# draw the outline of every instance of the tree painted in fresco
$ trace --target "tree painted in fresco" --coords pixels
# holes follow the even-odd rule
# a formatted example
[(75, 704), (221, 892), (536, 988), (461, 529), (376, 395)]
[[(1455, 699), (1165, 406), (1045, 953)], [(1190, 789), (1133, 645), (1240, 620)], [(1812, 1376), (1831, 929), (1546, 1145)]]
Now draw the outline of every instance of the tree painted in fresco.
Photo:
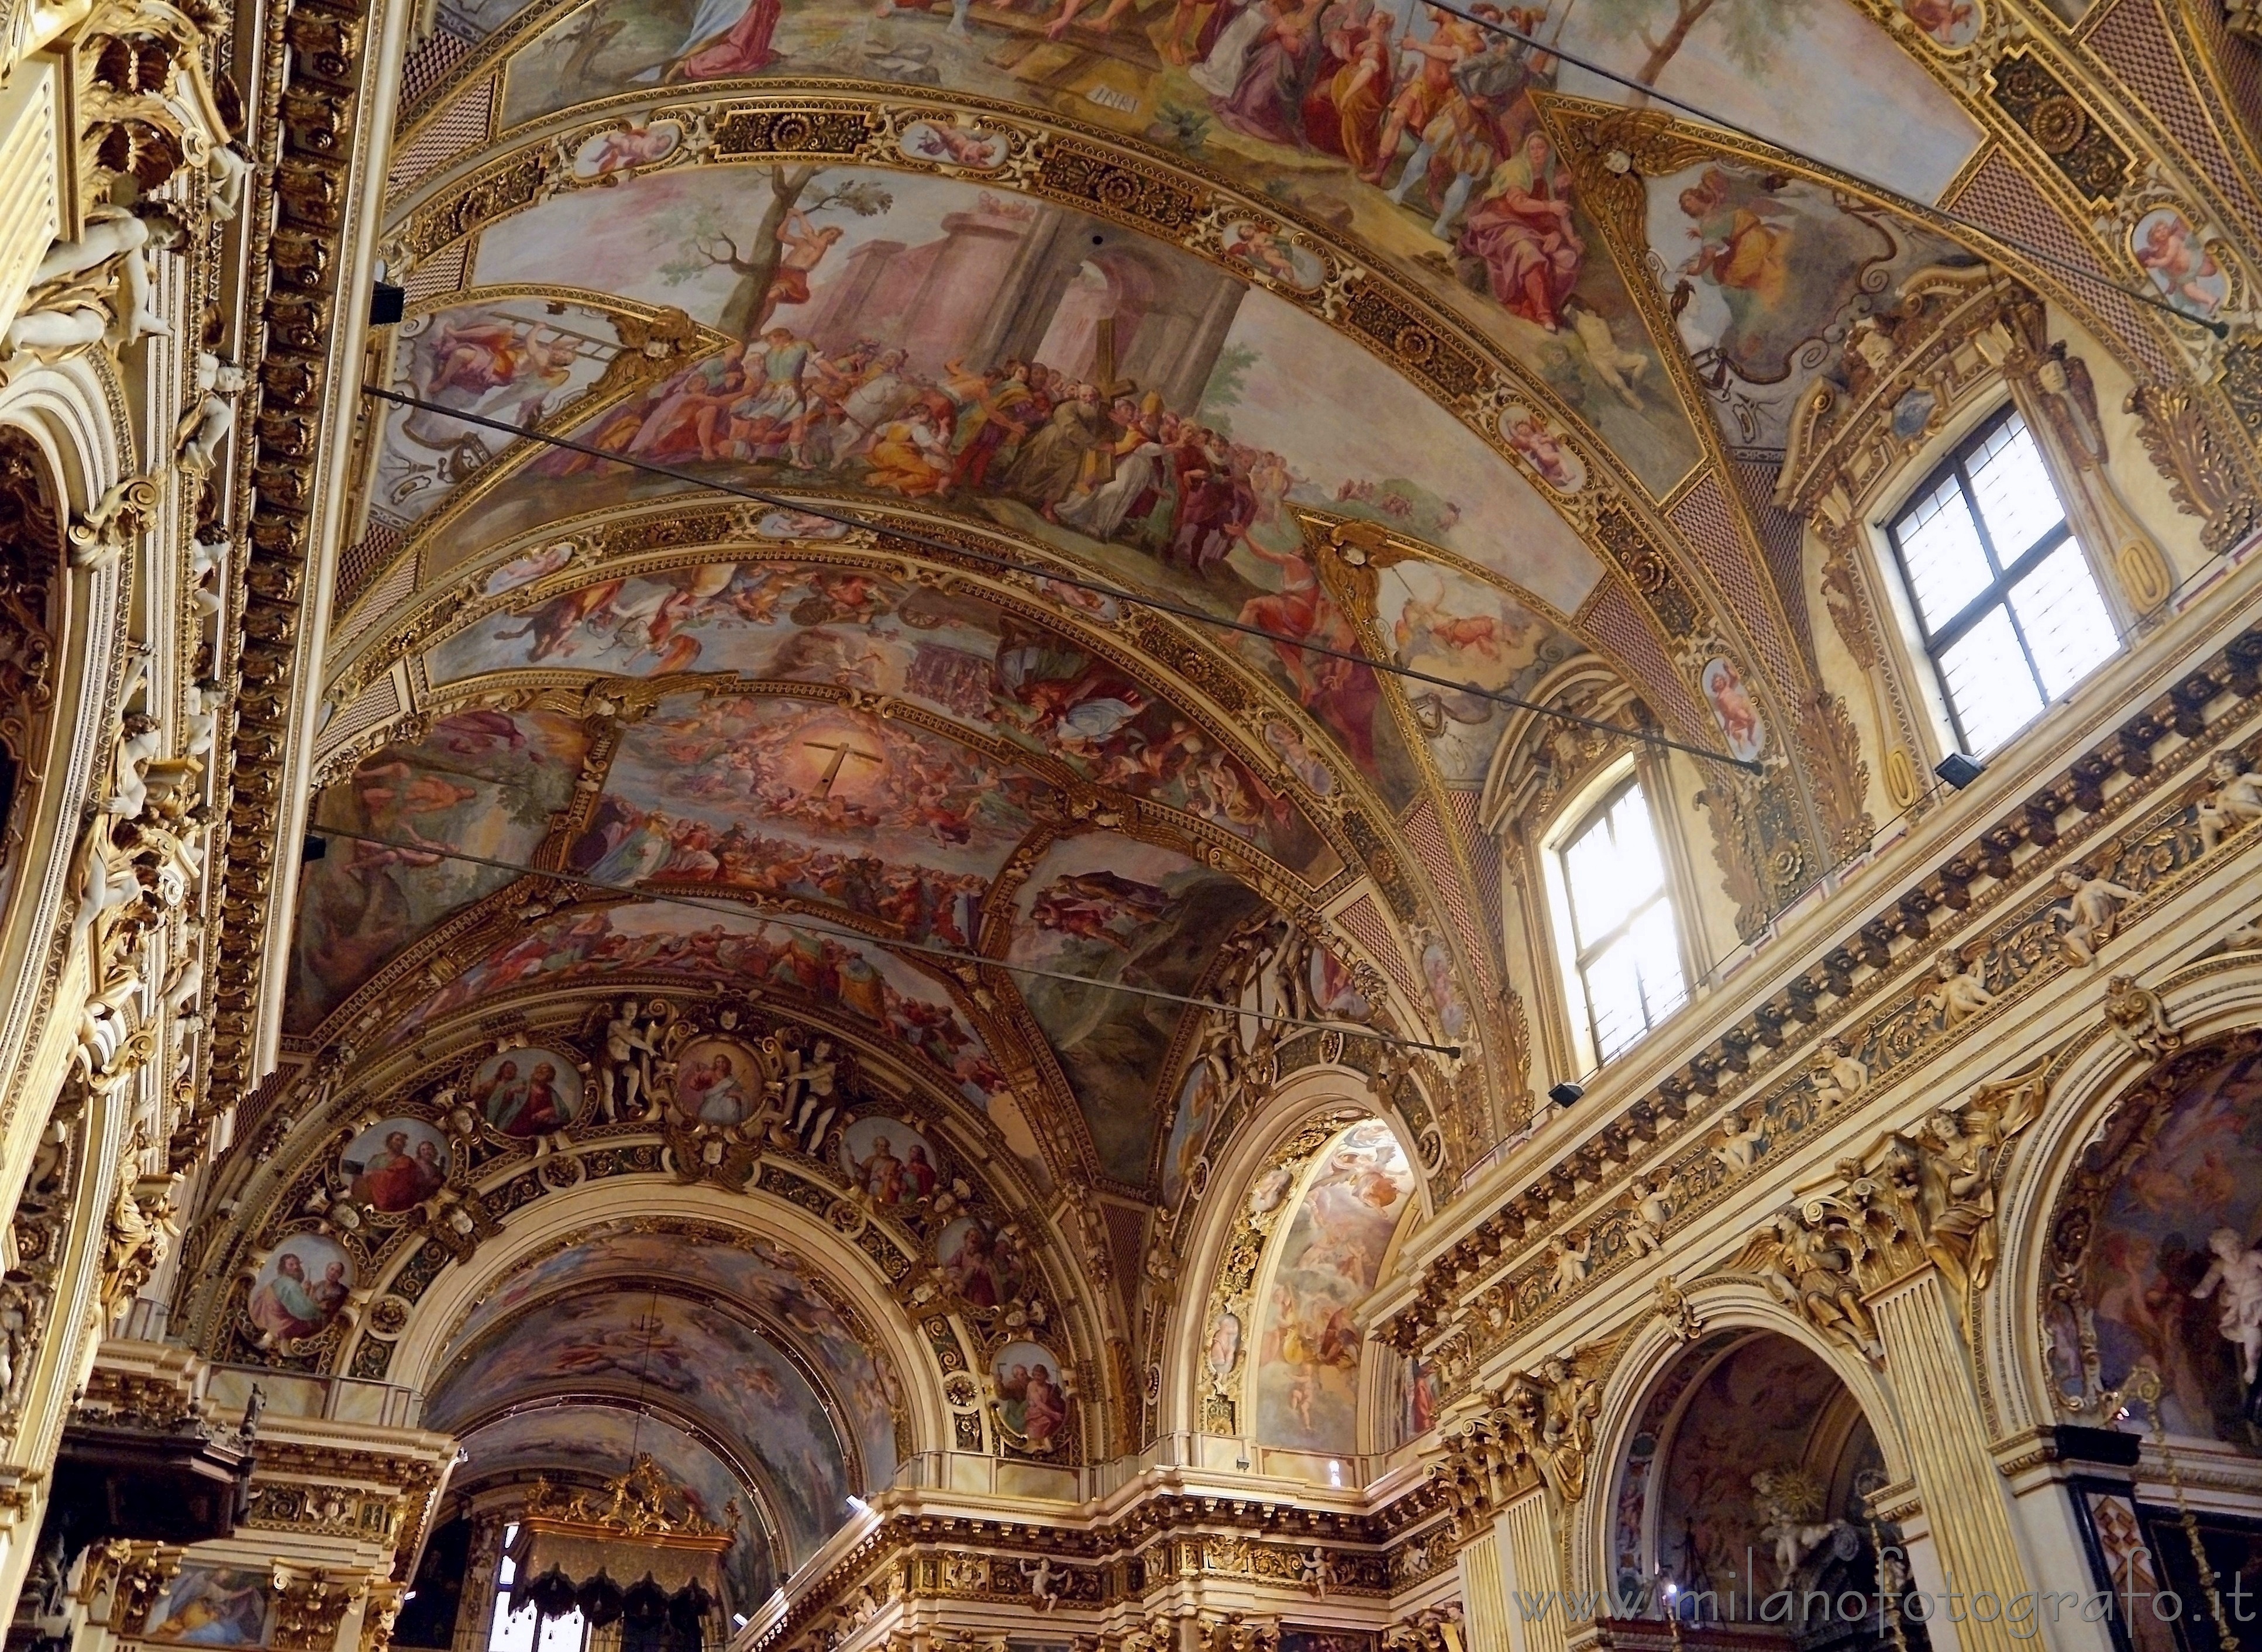
[[(794, 230), (823, 212), (839, 208), (867, 218), (888, 212), (894, 203), (890, 192), (868, 178), (854, 178), (820, 190), (804, 203), (803, 198), (821, 168), (778, 166), (771, 169), (769, 198), (744, 248), (715, 207), (702, 206), (670, 227), (680, 231), (679, 258), (660, 267), (662, 276), (671, 286), (698, 277), (716, 267), (728, 268), (738, 278), (717, 323), (724, 332), (751, 342), (762, 329), (781, 301), (800, 301), (785, 298), (781, 276), (811, 273), (825, 248)], [(789, 247), (802, 252), (802, 261), (793, 269), (786, 262)]]
[[(1721, 42), (1730, 60), (1754, 77), (1769, 71), (1776, 45), (1793, 25), (1804, 0), (1586, 0), (1600, 32), (1614, 39), (1638, 38), (1649, 52), (1635, 78), (1653, 87), (1696, 27), (1710, 16), (1718, 16)], [(1632, 93), (1628, 101), (1638, 106), (1647, 103), (1645, 94)]]

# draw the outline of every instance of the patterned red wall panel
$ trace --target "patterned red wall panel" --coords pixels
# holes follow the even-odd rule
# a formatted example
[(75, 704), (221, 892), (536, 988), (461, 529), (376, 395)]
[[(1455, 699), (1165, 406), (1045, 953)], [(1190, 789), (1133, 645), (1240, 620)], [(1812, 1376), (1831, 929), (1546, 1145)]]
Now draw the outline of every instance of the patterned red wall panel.
[(2158, 119), (2223, 197), (2248, 237), (2262, 239), (2262, 197), (2258, 197), (2255, 182), (2234, 163), (2186, 71), (2157, 0), (2113, 0), (2087, 38), (2100, 61), (2135, 94), (2136, 100)]
[(471, 43), (442, 30), (434, 33), (407, 52), (404, 62), (400, 108), (410, 111), (438, 88), (472, 50)]
[(1387, 922), (1370, 896), (1362, 895), (1341, 913), (1339, 921), (1344, 930), (1361, 944), (1372, 961), (1383, 968), (1408, 1000), (1418, 1004), (1423, 1001), (1412, 973)]
[(1495, 951), (1504, 952), (1504, 928), (1502, 891), (1503, 869), (1502, 854), (1499, 840), (1483, 829), (1480, 822), (1481, 793), (1472, 790), (1454, 789), (1445, 792), (1475, 877), (1487, 934)]
[(442, 110), (428, 126), (395, 151), (387, 174), (386, 196), (391, 199), (486, 141), (497, 82), (492, 75)]
[(1811, 675), (1816, 674), (1812, 624), (1804, 573), (1804, 530), (1798, 518), (1771, 502), (1780, 465), (1771, 460), (1740, 460), (1734, 463), (1735, 475), (1760, 539), (1766, 567)]
[(1627, 587), (1615, 576), (1605, 578), (1583, 604), (1574, 623), (1581, 635), (1611, 655), (1655, 713), (1682, 738), (1707, 733), (1715, 728), (1710, 715), (1699, 708), (1689, 689), (1682, 680)]
[(339, 559), (333, 609), (341, 615), (359, 596), (371, 578), (395, 558), (406, 541), (399, 530), (386, 524), (371, 523), (361, 540), (348, 549)]
[(1694, 552), (1753, 641), (1760, 657), (1758, 663), (1787, 701), (1796, 701), (1801, 673), (1790, 646), (1767, 596), (1764, 578), (1737, 530), (1726, 493), (1717, 473), (1706, 473), (1668, 513), (1668, 518)]
[(1480, 927), (1466, 879), (1456, 860), (1443, 822), (1431, 799), (1424, 796), (1407, 819), (1405, 834), (1435, 889), (1453, 927), (1458, 945), (1475, 971), (1474, 987), (1488, 1001), (1496, 992), (1492, 941)]
[[(2062, 215), (2017, 167), (1999, 151), (1989, 155), (1953, 200), (1941, 203), (1991, 231), (2095, 271), (2099, 268), (2095, 251), (2086, 237), (2078, 236)], [(2075, 290), (2083, 307), (2103, 322), (2115, 339), (2140, 364), (2140, 376), (2163, 384), (2179, 378), (2179, 368), (2135, 302), (2096, 284), (2052, 271), (2054, 284)], [(2116, 282), (2128, 278), (2114, 272), (2102, 272)]]
[(2186, 14), (2196, 36), (2215, 58), (2235, 115), (2243, 121), (2249, 134), (2262, 141), (2262, 47), (2245, 39), (2229, 32), (2219, 7), (2198, 6)]

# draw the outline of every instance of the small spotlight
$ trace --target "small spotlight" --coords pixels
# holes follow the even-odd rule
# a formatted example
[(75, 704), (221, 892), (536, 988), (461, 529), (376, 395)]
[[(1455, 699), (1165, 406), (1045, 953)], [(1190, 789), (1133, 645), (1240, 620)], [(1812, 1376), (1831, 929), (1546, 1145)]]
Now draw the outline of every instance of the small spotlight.
[(1969, 786), (1985, 772), (1985, 764), (1962, 752), (1954, 752), (1948, 754), (1934, 768), (1935, 775), (1952, 788), (1960, 790)]
[(852, 1494), (846, 1497), (847, 1511), (853, 1515), (862, 1515), (869, 1511), (868, 1504), (861, 1497)]
[(402, 286), (379, 280), (372, 285), (368, 318), (371, 326), (387, 326), (399, 324), (405, 316), (406, 292)]
[(320, 833), (309, 833), (305, 836), (302, 845), (302, 862), (311, 862), (323, 859), (326, 855), (328, 846), (328, 837)]
[(1583, 1086), (1577, 1083), (1567, 1080), (1553, 1085), (1547, 1093), (1550, 1100), (1558, 1106), (1567, 1107), (1582, 1099), (1584, 1093)]
[(743, 1613), (733, 1613), (733, 1629), (743, 1629), (750, 1620)]

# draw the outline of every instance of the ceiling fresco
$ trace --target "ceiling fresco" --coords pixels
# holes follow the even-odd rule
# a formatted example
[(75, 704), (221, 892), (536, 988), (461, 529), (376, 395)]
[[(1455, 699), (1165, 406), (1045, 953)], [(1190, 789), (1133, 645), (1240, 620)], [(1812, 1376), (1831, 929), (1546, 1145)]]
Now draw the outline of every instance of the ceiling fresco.
[(719, 1302), (695, 1301), (649, 1287), (558, 1295), (526, 1306), (507, 1324), (455, 1355), (431, 1386), (425, 1410), (425, 1425), (457, 1432), (531, 1399), (594, 1392), (645, 1402), (679, 1415), (713, 1439), (734, 1442), (777, 1519), (793, 1564), (809, 1557), (838, 1525), (848, 1494), (874, 1488), (855, 1472), (853, 1449), (810, 1378), (761, 1332)]
[[(847, 77), (982, 96), (1081, 121), (1213, 170), (1232, 184), (1306, 213), (1459, 314), (1552, 388), (1658, 490), (1697, 460), (1696, 444), (1622, 271), (1544, 134), (1535, 97), (1554, 91), (1625, 100), (1623, 88), (1551, 52), (1487, 37), (1467, 22), (1409, 3), (1329, 12), (1315, 3), (1270, 17), (1257, 7), (1086, 4), (866, 5), (849, 0), (692, 6), (688, 0), (596, 0), (582, 6), (469, 7), (443, 25), (501, 53), (498, 124), (508, 131), (607, 96), (665, 95), (759, 79)], [(1979, 141), (1976, 123), (1877, 23), (1848, 3), (1560, 1), (1517, 10), (1512, 21), (1569, 57), (1640, 79), (1784, 142), (1927, 200), (1935, 197)], [(690, 134), (634, 118), (576, 157), (586, 169), (651, 163)], [(905, 135), (904, 153), (984, 171), (1003, 162), (981, 137), (938, 122)], [(1266, 239), (1243, 256), (1293, 282), (1299, 249)], [(1785, 97), (1786, 86), (1832, 86), (1829, 99)]]
[(673, 1225), (663, 1229), (630, 1220), (616, 1222), (521, 1268), (480, 1300), (452, 1337), (441, 1360), (443, 1366), (529, 1304), (559, 1295), (630, 1288), (663, 1277), (723, 1298), (752, 1314), (777, 1339), (794, 1349), (848, 1418), (870, 1482), (882, 1485), (892, 1476), (899, 1456), (896, 1415), (904, 1403), (899, 1381), (886, 1354), (832, 1301), (818, 1273), (792, 1252), (767, 1239), (739, 1233), (709, 1235)]

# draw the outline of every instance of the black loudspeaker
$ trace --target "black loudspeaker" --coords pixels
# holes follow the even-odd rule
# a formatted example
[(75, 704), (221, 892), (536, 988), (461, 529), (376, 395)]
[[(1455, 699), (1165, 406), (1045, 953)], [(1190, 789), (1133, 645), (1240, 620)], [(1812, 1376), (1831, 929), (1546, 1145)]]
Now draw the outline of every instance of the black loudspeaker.
[(1977, 779), (1985, 772), (1985, 765), (1975, 759), (1960, 752), (1948, 754), (1935, 768), (1934, 772), (1938, 777), (1956, 790), (1963, 790)]
[(388, 326), (399, 324), (405, 316), (406, 294), (404, 287), (379, 280), (372, 286), (369, 314), (370, 325)]

